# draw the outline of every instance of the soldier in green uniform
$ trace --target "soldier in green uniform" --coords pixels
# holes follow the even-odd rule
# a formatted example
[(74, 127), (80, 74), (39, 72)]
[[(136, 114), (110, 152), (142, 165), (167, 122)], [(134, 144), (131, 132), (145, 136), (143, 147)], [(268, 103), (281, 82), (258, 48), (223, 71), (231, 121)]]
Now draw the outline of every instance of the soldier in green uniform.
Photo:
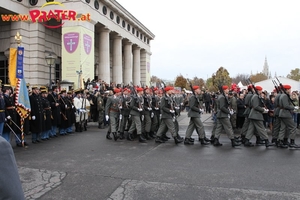
[(137, 131), (138, 139), (139, 137), (139, 142), (144, 143), (146, 143), (147, 142), (143, 135), (142, 134), (142, 122), (141, 122), (143, 119), (143, 108), (144, 100), (142, 95), (143, 93), (143, 88), (138, 87), (137, 89), (136, 87), (137, 96), (132, 96), (132, 99), (130, 105), (131, 110), (130, 113), (132, 120), (131, 126), (130, 127), (128, 133), (127, 139), (131, 141), (133, 140), (133, 135), (132, 135), (135, 130)]
[(190, 109), (188, 113), (188, 117), (190, 117), (190, 120), (186, 133), (184, 144), (194, 144), (194, 140), (191, 140), (191, 136), (195, 128), (196, 128), (197, 132), (199, 136), (199, 140), (202, 145), (207, 145), (206, 141), (204, 140), (205, 136), (204, 131), (204, 127), (202, 122), (200, 118), (200, 116), (203, 111), (200, 107), (200, 102), (196, 95), (201, 93), (200, 92), (199, 86), (193, 86), (193, 89), (195, 93), (195, 95), (192, 95), (189, 100)]
[(274, 121), (272, 133), (272, 143), (275, 143), (277, 146), (277, 140), (279, 133), (280, 129), (285, 130), (285, 123), (284, 125), (283, 123), (281, 127), (281, 119), (279, 116), (280, 109), (279, 102), (280, 97), (282, 93), (281, 94), (281, 90), (279, 93), (274, 93), (275, 96), (274, 105), (275, 108), (274, 113), (275, 120)]
[[(280, 109), (279, 113), (279, 117), (282, 125), (283, 123), (288, 131), (290, 140), (289, 147), (296, 148), (300, 148), (296, 143), (295, 145), (295, 139), (297, 130), (296, 125), (293, 120), (291, 113), (294, 109), (299, 109), (299, 107), (297, 106), (292, 105), (292, 103), (289, 96), (291, 92), (291, 86), (289, 85), (283, 85), (283, 88), (286, 92), (280, 95), (279, 104)], [(285, 130), (282, 131), (280, 130), (277, 140), (278, 142), (278, 146), (282, 148), (287, 148), (287, 146), (284, 142), (285, 134)]]
[(120, 130), (120, 134), (119, 138), (122, 139), (124, 139), (124, 131), (126, 130), (126, 126), (130, 125), (129, 124), (129, 118), (130, 110), (129, 106), (130, 104), (131, 98), (129, 94), (130, 94), (130, 89), (124, 88), (123, 91), (122, 103), (121, 116)]
[(247, 131), (249, 126), (250, 120), (248, 118), (249, 114), (251, 110), (250, 106), (250, 102), (253, 95), (252, 88), (252, 87), (250, 84), (248, 87), (248, 92), (245, 97), (245, 100), (244, 100), (246, 108), (245, 107), (244, 115), (245, 119), (241, 132), (242, 143), (244, 144), (245, 143), (245, 139)]
[(109, 131), (107, 132), (111, 132), (113, 135), (115, 142), (118, 138), (118, 136), (117, 134), (119, 126), (120, 109), (122, 109), (122, 104), (120, 96), (121, 94), (121, 90), (117, 88), (114, 88), (114, 95), (110, 96), (107, 100), (105, 107), (105, 116), (106, 120), (110, 119), (110, 124)]
[(237, 111), (237, 98), (233, 92), (229, 92), (228, 97), (230, 98), (228, 98), (230, 103), (229, 108), (233, 110), (233, 113), (234, 114), (230, 115), (230, 121), (234, 132), (236, 131), (236, 127)]
[(145, 134), (147, 140), (151, 139), (153, 137), (150, 137), (151, 126), (152, 122), (152, 118), (154, 114), (152, 108), (152, 99), (151, 95), (150, 90), (151, 89), (147, 88), (145, 89), (144, 90), (144, 102), (143, 106), (144, 112), (144, 120), (143, 122)]
[(175, 144), (181, 143), (182, 141), (178, 136), (177, 138), (177, 133), (176, 133), (174, 121), (175, 121), (175, 111), (173, 107), (173, 102), (171, 97), (172, 91), (175, 88), (171, 87), (166, 87), (164, 89), (166, 93), (165, 96), (162, 97), (160, 106), (161, 112), (161, 123), (157, 132), (155, 142), (158, 143), (164, 143), (164, 139), (163, 141), (162, 136), (165, 132), (166, 128), (171, 132), (173, 139), (174, 137)]
[(221, 146), (223, 145), (219, 142), (219, 138), (221, 134), (222, 129), (223, 127), (225, 131), (231, 141), (232, 147), (238, 146), (241, 144), (237, 142), (236, 142), (234, 138), (233, 130), (230, 121), (229, 116), (233, 114), (233, 112), (229, 110), (228, 105), (229, 107), (228, 97), (228, 93), (229, 91), (228, 86), (224, 85), (222, 88), (223, 92), (218, 97), (217, 110), (218, 108), (217, 117), (217, 125), (215, 132), (215, 136), (213, 145), (216, 146)]
[(245, 140), (245, 144), (243, 145), (250, 147), (254, 145), (250, 143), (250, 141), (255, 132), (265, 141), (265, 147), (274, 146), (269, 142), (267, 132), (263, 124), (264, 117), (263, 119), (263, 112), (267, 113), (268, 109), (264, 107), (263, 102), (260, 96), (262, 92), (262, 87), (258, 86), (255, 86), (256, 90), (259, 94), (253, 94), (252, 99), (251, 97), (250, 105), (252, 108), (249, 114), (248, 118), (250, 121), (248, 129), (246, 135)]

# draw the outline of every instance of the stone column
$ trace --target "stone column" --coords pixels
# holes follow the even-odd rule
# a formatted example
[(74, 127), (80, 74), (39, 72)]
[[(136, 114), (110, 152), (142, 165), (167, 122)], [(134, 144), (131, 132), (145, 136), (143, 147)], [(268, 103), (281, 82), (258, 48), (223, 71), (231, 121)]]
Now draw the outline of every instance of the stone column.
[(132, 78), (133, 73), (132, 68), (132, 43), (130, 42), (126, 42), (124, 45), (124, 84), (126, 85), (133, 81)]
[(98, 65), (99, 78), (103, 80), (108, 83), (110, 83), (110, 61), (109, 40), (109, 36), (110, 30), (106, 28), (102, 28), (100, 31), (99, 50), (99, 67)]
[(113, 52), (112, 69), (112, 81), (116, 83), (117, 84), (121, 84), (123, 80), (122, 77), (123, 72), (122, 71), (122, 37), (118, 35), (115, 35), (113, 39)]
[(136, 46), (133, 49), (133, 81), (134, 85), (140, 85), (140, 47)]

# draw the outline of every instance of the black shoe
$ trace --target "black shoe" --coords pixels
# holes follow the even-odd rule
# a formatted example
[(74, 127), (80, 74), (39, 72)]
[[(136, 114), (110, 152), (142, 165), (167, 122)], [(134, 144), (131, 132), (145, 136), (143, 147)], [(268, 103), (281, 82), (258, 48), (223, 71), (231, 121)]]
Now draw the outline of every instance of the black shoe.
[(266, 139), (265, 142), (265, 146), (267, 147), (274, 146), (274, 144), (270, 143), (268, 139)]
[(292, 139), (291, 138), (290, 143), (288, 146), (292, 148), (300, 148), (300, 146), (294, 143), (296, 142)]
[(254, 145), (249, 141), (250, 140), (246, 138), (244, 139), (245, 143), (244, 141), (244, 146), (249, 147), (253, 147)]
[(272, 138), (271, 143), (277, 143), (277, 138)]
[(32, 141), (33, 144), (37, 144), (37, 141)]
[(241, 135), (241, 140), (242, 144), (245, 144), (246, 139), (245, 136), (246, 135)]
[(195, 139), (191, 137), (192, 138), (187, 138), (192, 142), (194, 142)]
[(260, 139), (261, 138), (257, 136), (256, 145), (265, 145), (265, 142), (264, 141)]
[(139, 142), (143, 143), (147, 143), (146, 139), (141, 135), (143, 134), (140, 134), (139, 137)]
[(110, 137), (110, 132), (107, 132), (106, 139), (111, 140), (112, 140), (111, 135)]
[(119, 138), (121, 140), (125, 139), (124, 138), (124, 133), (123, 132), (121, 133), (120, 131)]
[(152, 132), (149, 133), (150, 138), (154, 139), (155, 137), (154, 133)]
[[(206, 137), (204, 137), (204, 140), (205, 142), (211, 142), (211, 140)], [(200, 139), (200, 138), (199, 138)], [(199, 140), (200, 141), (200, 140)]]
[(178, 140), (180, 140), (184, 141), (184, 139), (185, 138), (181, 137), (178, 133), (177, 136), (176, 136)]
[(171, 139), (171, 138), (165, 135), (163, 137), (168, 140)]
[(241, 137), (234, 137), (235, 142), (240, 143), (242, 143), (242, 141)]
[(212, 135), (210, 138), (210, 143), (213, 144), (214, 144), (215, 137)]
[(281, 148), (288, 148), (288, 145), (285, 145), (283, 142), (283, 140), (281, 140), (279, 141), (277, 146)]
[(58, 137), (56, 134), (52, 136), (57, 137)]
[(214, 138), (214, 142), (213, 145), (216, 146), (221, 146), (223, 145), (219, 142), (218, 138)]
[(134, 140), (131, 133), (128, 133), (127, 138), (127, 140), (132, 141)]
[(44, 138), (40, 140), (46, 141), (48, 139)]
[(289, 146), (291, 144), (288, 142), (288, 138), (284, 138), (283, 142), (284, 144)]
[(201, 146), (202, 145), (206, 145), (210, 144), (210, 142), (206, 142), (204, 139), (200, 139)]
[(174, 140), (175, 144), (180, 144), (178, 143), (184, 142), (176, 137), (174, 137)]
[(184, 143), (184, 144), (189, 145), (193, 145), (195, 143), (190, 139), (192, 138), (185, 138)]
[(165, 143), (164, 139), (163, 141), (162, 138), (157, 136), (155, 139), (155, 143)]
[(145, 133), (145, 139), (147, 140), (151, 140), (152, 139), (149, 134), (150, 133)]
[(239, 146), (242, 144), (237, 142), (236, 141), (235, 139), (231, 139), (231, 141), (232, 147)]
[(113, 137), (116, 142), (118, 138), (118, 136), (116, 132), (115, 132), (111, 133), (113, 134)]
[(36, 140), (36, 142), (41, 143), (43, 142), (40, 140)]

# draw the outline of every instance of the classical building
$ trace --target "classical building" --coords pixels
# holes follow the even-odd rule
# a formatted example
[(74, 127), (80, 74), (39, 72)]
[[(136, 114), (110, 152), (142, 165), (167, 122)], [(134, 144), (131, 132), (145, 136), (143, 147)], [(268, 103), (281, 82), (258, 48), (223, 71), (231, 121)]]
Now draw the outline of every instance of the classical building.
[[(77, 88), (79, 83), (78, 79), (81, 74), (85, 80), (97, 78), (110, 82), (129, 84), (131, 81), (135, 84), (140, 84), (140, 82), (149, 83), (150, 79), (150, 59), (151, 55), (150, 42), (154, 39), (155, 35), (115, 0), (4, 0), (0, 0), (0, 12), (1, 16), (0, 25), (0, 78), (4, 83), (8, 83), (8, 48), (16, 46), (14, 37), (18, 31), (22, 37), (22, 45), (25, 49), (24, 58), (24, 74), (27, 82), (32, 84), (47, 85), (51, 79), (58, 80), (65, 80), (73, 82)], [(45, 61), (45, 57), (51, 55), (56, 57), (54, 65), (48, 65)]]

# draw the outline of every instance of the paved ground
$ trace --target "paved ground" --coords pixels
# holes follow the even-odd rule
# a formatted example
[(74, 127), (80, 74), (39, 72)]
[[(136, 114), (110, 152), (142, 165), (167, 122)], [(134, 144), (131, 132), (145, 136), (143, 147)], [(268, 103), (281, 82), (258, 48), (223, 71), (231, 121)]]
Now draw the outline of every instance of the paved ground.
[[(141, 199), (166, 200), (186, 199), (190, 200), (209, 199), (270, 199), (274, 200), (291, 199), (300, 199), (299, 171), (300, 155), (300, 150), (280, 149), (273, 147), (266, 149), (263, 145), (250, 148), (242, 147), (232, 148), (229, 140), (225, 134), (221, 136), (222, 147), (202, 146), (197, 142), (190, 147), (183, 144), (175, 145), (172, 139), (164, 144), (155, 144), (153, 140), (141, 145), (138, 141), (109, 141), (105, 139), (106, 129), (102, 130), (98, 129), (96, 124), (90, 123), (87, 132), (73, 134), (56, 138), (41, 144), (30, 144), (28, 149), (14, 147), (15, 154), (24, 191), (27, 199), (55, 200), (76, 200), (129, 199), (137, 200)], [(180, 134), (184, 135), (189, 120), (185, 113), (179, 118)], [(210, 114), (203, 114), (202, 121), (208, 120), (204, 123), (207, 135), (210, 136), (212, 125), (211, 119), (207, 119)]]

